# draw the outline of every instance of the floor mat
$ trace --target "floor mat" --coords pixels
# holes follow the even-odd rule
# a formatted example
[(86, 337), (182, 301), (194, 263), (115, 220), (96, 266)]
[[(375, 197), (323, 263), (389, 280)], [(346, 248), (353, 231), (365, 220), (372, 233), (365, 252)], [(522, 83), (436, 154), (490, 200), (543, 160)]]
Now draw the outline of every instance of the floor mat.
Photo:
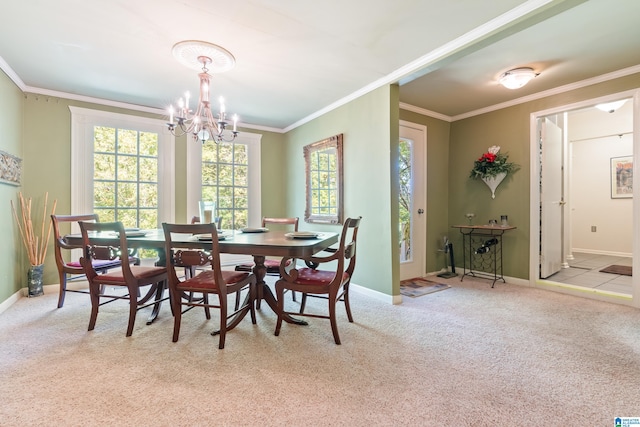
[(632, 276), (632, 267), (630, 266), (616, 265), (611, 265), (603, 269), (599, 270), (601, 272), (615, 274), (630, 276)]
[(450, 288), (451, 287), (447, 284), (440, 283), (421, 278), (415, 278), (400, 282), (400, 292), (402, 295), (414, 298), (435, 292)]

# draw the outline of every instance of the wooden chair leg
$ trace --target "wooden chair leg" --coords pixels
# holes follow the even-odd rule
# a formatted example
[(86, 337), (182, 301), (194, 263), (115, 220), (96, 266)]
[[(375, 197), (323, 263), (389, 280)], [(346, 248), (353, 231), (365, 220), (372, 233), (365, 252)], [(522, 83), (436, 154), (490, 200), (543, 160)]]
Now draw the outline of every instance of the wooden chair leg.
[(353, 319), (350, 307), (349, 294), (349, 283), (347, 283), (344, 287), (343, 298), (347, 315), (348, 319), (349, 322), (353, 323)]
[(225, 342), (226, 338), (227, 322), (227, 301), (226, 296), (220, 296), (220, 321), (219, 344), (219, 349), (224, 349)]
[(100, 301), (99, 287), (94, 286), (90, 286), (90, 291), (91, 309), (90, 320), (88, 330), (90, 331), (94, 330), (95, 325), (98, 313)]
[(209, 294), (205, 292), (202, 295), (202, 301), (205, 305), (206, 304), (208, 305), (204, 307), (205, 315), (205, 316), (207, 320), (211, 319), (210, 307), (208, 306), (209, 302)]
[(60, 272), (59, 277), (60, 281), (59, 296), (57, 308), (62, 308), (65, 300), (66, 290), (67, 274), (63, 272)]
[(171, 302), (174, 314), (174, 324), (173, 337), (172, 341), (176, 342), (178, 341), (181, 323), (182, 308), (181, 305), (181, 295), (172, 295)]
[(236, 292), (234, 310), (236, 311), (239, 309), (241, 297), (241, 291), (238, 291)]
[(138, 295), (140, 291), (138, 286), (136, 289), (129, 288), (130, 301), (129, 302), (130, 309), (128, 325), (126, 336), (128, 337), (132, 335), (133, 330), (135, 322), (137, 311), (138, 310), (137, 301), (133, 299), (134, 293)]
[(336, 295), (330, 295), (329, 300), (329, 314), (331, 326), (335, 342), (338, 346), (341, 344), (338, 332), (336, 314)]
[(276, 296), (278, 309), (276, 326), (274, 334), (275, 336), (279, 336), (282, 324), (284, 314), (284, 288), (276, 283)]
[(307, 295), (306, 293), (302, 293), (302, 297), (300, 309), (299, 313), (302, 314), (303, 314), (306, 306)]
[(254, 284), (250, 284), (249, 287), (249, 296), (250, 312), (252, 324), (256, 324), (255, 302), (257, 294), (256, 289), (256, 285)]

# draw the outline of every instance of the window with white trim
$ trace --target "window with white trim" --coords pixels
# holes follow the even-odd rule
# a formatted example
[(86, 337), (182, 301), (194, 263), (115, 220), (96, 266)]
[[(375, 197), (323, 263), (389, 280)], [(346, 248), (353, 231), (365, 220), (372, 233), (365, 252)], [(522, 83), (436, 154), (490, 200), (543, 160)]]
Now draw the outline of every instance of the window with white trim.
[(213, 215), (222, 217), (222, 229), (240, 229), (246, 227), (257, 227), (261, 225), (260, 145), (261, 135), (243, 132), (232, 142), (215, 143), (209, 140), (204, 144), (188, 139), (187, 182), (187, 199), (188, 207), (187, 212), (189, 217), (199, 215), (198, 201), (212, 201), (216, 203), (216, 211)]
[(72, 115), (71, 213), (97, 213), (102, 221), (120, 221), (127, 227), (138, 227), (147, 229), (160, 228), (163, 221), (172, 222), (174, 218), (174, 154), (173, 137), (169, 134), (163, 121), (147, 118), (73, 107), (69, 107)]

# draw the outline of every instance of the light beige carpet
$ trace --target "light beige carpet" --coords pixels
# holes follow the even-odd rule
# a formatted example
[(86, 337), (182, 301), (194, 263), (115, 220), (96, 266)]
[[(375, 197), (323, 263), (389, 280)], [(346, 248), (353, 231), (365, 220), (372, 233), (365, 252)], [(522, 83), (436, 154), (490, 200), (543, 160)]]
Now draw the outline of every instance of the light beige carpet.
[[(309, 318), (309, 327), (283, 325), (280, 337), (274, 337), (275, 316), (266, 306), (259, 312), (257, 326), (247, 319), (227, 336), (226, 348), (218, 351), (216, 338), (208, 334), (217, 325), (217, 316), (207, 322), (197, 309), (185, 314), (179, 343), (171, 343), (172, 319), (168, 305), (164, 306), (156, 323), (146, 326), (143, 311), (131, 338), (126, 338), (126, 304), (102, 306), (94, 332), (86, 332), (90, 305), (86, 294), (69, 294), (63, 309), (56, 309), (56, 294), (21, 300), (0, 315), (0, 426), (468, 426), (612, 426), (615, 416), (640, 416), (640, 310), (632, 308), (501, 283), (491, 290), (490, 281), (468, 278), (436, 279), (453, 287), (422, 298), (405, 298), (403, 304), (395, 306), (352, 292), (353, 323), (347, 322), (343, 307), (337, 307), (342, 346), (334, 345), (328, 320)], [(311, 298), (307, 304), (316, 309), (327, 302)], [(296, 307), (287, 294), (287, 304)]]

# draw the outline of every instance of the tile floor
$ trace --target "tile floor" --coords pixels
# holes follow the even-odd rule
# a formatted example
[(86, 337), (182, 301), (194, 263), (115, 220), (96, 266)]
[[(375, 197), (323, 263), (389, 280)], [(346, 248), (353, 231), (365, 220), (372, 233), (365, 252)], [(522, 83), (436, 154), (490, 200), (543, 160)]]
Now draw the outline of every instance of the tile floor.
[(629, 266), (632, 265), (632, 257), (623, 257), (582, 253), (574, 253), (574, 259), (569, 262), (570, 266), (551, 276), (547, 280), (579, 286), (631, 295), (632, 277), (630, 276), (620, 275), (608, 273), (601, 273), (599, 270), (612, 264)]

